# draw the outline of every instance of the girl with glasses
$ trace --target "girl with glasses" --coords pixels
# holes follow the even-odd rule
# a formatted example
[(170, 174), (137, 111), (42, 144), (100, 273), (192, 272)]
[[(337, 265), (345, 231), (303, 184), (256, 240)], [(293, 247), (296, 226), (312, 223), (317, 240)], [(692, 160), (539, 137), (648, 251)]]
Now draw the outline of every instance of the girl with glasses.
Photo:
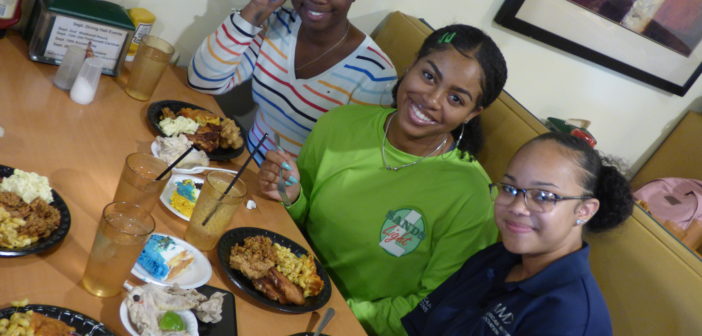
[(501, 181), (490, 186), (494, 202), (495, 222), (501, 233), (502, 241), (483, 250), (469, 259), (463, 267), (418, 304), (416, 308), (401, 320), (410, 335), (612, 335), (611, 325), (606, 305), (588, 265), (589, 245), (582, 239), (584, 231), (601, 232), (617, 226), (632, 213), (633, 200), (627, 180), (583, 140), (565, 133), (546, 133), (533, 139), (522, 147), (512, 159)]

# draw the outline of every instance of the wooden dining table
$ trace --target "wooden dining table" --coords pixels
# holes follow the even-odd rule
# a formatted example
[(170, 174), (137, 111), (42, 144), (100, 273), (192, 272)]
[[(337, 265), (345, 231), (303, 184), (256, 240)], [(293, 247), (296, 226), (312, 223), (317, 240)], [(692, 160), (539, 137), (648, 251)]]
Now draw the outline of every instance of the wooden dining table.
[[(148, 152), (156, 134), (150, 127), (146, 114), (149, 104), (162, 100), (179, 100), (194, 104), (222, 115), (221, 110), (212, 96), (197, 92), (186, 86), (186, 70), (175, 66), (168, 66), (149, 102), (131, 99), (123, 90), (129, 70), (124, 69), (118, 77), (101, 76), (95, 98), (90, 104), (80, 105), (71, 100), (68, 92), (55, 87), (52, 82), (58, 66), (30, 61), (27, 43), (17, 32), (10, 32), (7, 37), (0, 39), (0, 126), (5, 130), (0, 140), (0, 164), (47, 176), (51, 186), (67, 204), (71, 216), (70, 230), (62, 242), (44, 252), (11, 258), (0, 258), (0, 309), (9, 307), (11, 301), (27, 298), (31, 304), (53, 305), (77, 311), (103, 323), (117, 335), (128, 335), (119, 317), (119, 307), (126, 293), (104, 299), (89, 294), (80, 284), (103, 207), (112, 201), (125, 157), (132, 152)], [(332, 335), (365, 335), (364, 330), (334, 285), (329, 302), (317, 311), (298, 314), (284, 313), (263, 305), (239, 289), (230, 281), (217, 261), (216, 252), (205, 253), (212, 266), (213, 274), (207, 284), (234, 293), (236, 316), (224, 316), (236, 320), (238, 335), (287, 335), (309, 330), (311, 324), (330, 306), (337, 312), (323, 332)], [(278, 233), (311, 250), (303, 235), (281, 204), (263, 197), (258, 189), (256, 164), (251, 163), (241, 175), (248, 187), (248, 197), (258, 205), (255, 209), (239, 207), (229, 227), (258, 227)], [(187, 223), (159, 203), (152, 212), (157, 232), (183, 237)], [(238, 170), (249, 155), (245, 152), (229, 162), (213, 162), (211, 165)], [(138, 285), (144, 283), (130, 275), (129, 281)]]

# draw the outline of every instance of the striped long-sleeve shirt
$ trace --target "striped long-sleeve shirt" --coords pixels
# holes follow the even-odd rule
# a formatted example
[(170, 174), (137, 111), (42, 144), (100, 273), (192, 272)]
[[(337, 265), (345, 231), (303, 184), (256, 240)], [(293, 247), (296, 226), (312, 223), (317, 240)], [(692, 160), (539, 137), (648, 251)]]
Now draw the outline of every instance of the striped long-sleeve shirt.
[(392, 103), (391, 91), (397, 78), (395, 69), (390, 60), (370, 37), (366, 36), (358, 48), (340, 62), (318, 75), (305, 79), (296, 78), (294, 69), (297, 35), (302, 23), (297, 13), (287, 8), (280, 8), (268, 18), (265, 29), (253, 26), (237, 13), (232, 14), (200, 45), (188, 67), (188, 81), (190, 86), (199, 91), (212, 94), (220, 94), (228, 91), (246, 80), (252, 79), (253, 100), (258, 104), (254, 123), (248, 133), (247, 146), (250, 152), (266, 132), (270, 135), (254, 158), (260, 164), (265, 156), (265, 152), (275, 147), (272, 134), (276, 133), (280, 135), (282, 147), (294, 157), (298, 156), (301, 147), (318, 118), (331, 109), (344, 104), (387, 105)]

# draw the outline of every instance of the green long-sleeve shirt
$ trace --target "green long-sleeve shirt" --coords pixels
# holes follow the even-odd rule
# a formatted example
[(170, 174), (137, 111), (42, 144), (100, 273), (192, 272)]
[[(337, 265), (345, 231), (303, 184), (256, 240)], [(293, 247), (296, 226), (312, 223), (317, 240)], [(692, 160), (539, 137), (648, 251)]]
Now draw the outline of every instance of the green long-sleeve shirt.
[[(381, 146), (384, 136), (383, 124), (392, 109), (348, 104), (329, 112), (319, 120), (303, 147), (297, 162), (301, 174), (302, 194), (288, 210), (293, 218), (307, 234), (311, 244), (358, 318), (371, 334), (388, 335), (405, 335), (399, 319), (413, 309), (417, 303), (459, 268), (467, 258), (495, 241), (497, 232), (493, 222), (487, 175), (476, 160), (461, 159), (457, 150), (423, 160), (415, 165), (395, 171), (386, 171), (381, 156)], [(395, 166), (414, 161), (420, 157), (401, 152), (386, 142), (385, 147), (388, 164)]]

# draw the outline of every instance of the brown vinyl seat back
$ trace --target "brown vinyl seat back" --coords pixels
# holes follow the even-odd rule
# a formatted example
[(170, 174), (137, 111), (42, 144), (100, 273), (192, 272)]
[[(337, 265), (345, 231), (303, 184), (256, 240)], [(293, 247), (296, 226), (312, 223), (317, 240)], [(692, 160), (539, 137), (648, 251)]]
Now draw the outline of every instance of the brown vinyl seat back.
[(646, 162), (632, 179), (631, 183), (633, 188), (635, 189), (652, 180), (665, 177), (678, 177), (702, 180), (702, 113), (692, 111), (688, 111), (673, 129), (653, 154)]

